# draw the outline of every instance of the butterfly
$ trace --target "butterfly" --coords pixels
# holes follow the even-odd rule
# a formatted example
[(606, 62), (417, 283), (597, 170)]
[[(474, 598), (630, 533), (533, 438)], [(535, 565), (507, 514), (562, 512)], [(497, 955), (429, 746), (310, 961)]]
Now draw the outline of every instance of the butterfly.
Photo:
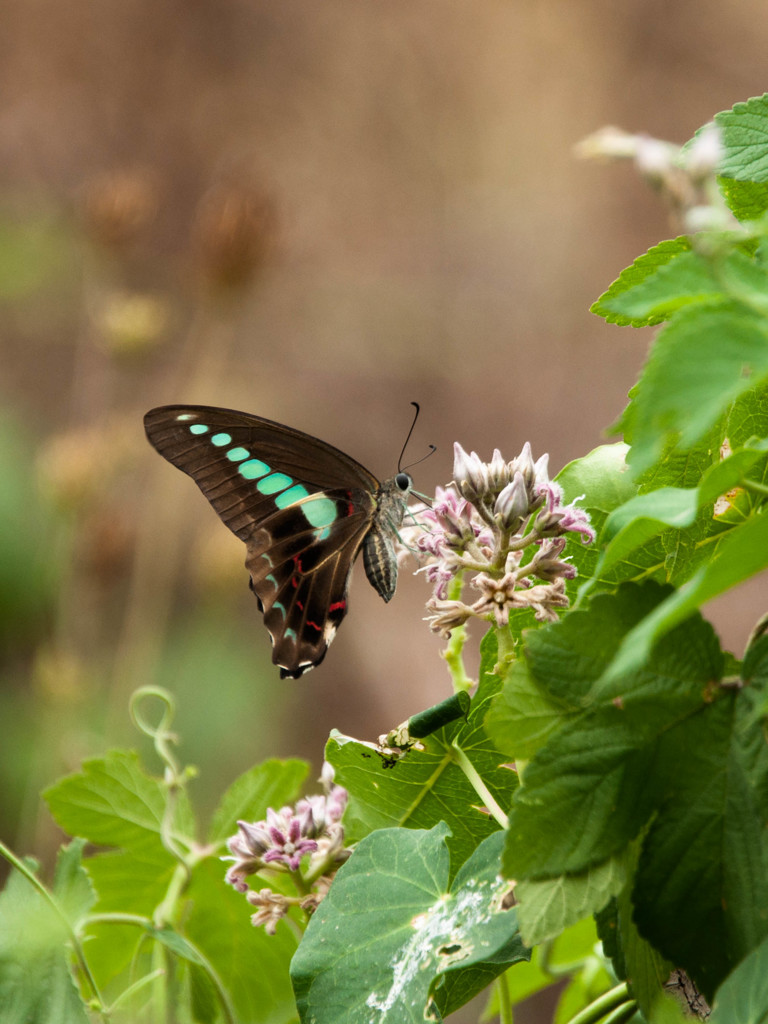
[(348, 593), (352, 568), (361, 547), (367, 579), (386, 602), (394, 595), (397, 579), (397, 560), (393, 541), (404, 518), (413, 480), (404, 470), (382, 483), (349, 455), (309, 434), (251, 414), (215, 407), (174, 404), (153, 409), (143, 417), (147, 439), (164, 458), (192, 477), (226, 526), (247, 544), (246, 569), (273, 645), (272, 659), (283, 678), (297, 678), (321, 662), (348, 608)]

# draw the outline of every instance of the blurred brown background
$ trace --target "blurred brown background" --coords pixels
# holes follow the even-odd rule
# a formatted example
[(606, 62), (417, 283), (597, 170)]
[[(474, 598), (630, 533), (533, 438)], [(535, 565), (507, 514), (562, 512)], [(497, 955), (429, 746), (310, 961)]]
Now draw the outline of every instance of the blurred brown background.
[[(242, 545), (221, 526), (193, 484), (154, 454), (143, 438), (141, 415), (156, 403), (195, 402), (241, 408), (297, 426), (346, 449), (381, 477), (393, 473), (415, 399), (423, 404), (410, 459), (435, 442), (439, 452), (414, 472), (424, 492), (449, 478), (454, 439), (488, 457), (495, 445), (510, 459), (527, 439), (557, 467), (595, 447), (623, 405), (652, 335), (604, 325), (587, 307), (630, 260), (670, 232), (662, 205), (627, 167), (578, 163), (571, 149), (580, 138), (607, 123), (681, 142), (717, 111), (768, 88), (768, 18), (757, 0), (727, 6), (713, 0), (597, 2), (285, 0), (121, 0), (111, 3), (4, 0), (0, 44), (0, 306), (2, 317), (0, 464), (3, 761), (0, 818), (3, 836), (42, 855), (53, 841), (36, 796), (41, 785), (112, 743), (139, 744), (127, 721), (127, 696), (136, 686), (159, 681), (178, 694), (182, 756), (201, 767), (200, 798), (210, 804), (237, 772), (268, 755), (301, 755), (319, 764), (330, 727), (370, 739), (449, 692), (438, 643), (422, 621), (426, 582), (404, 573), (395, 602), (385, 607), (357, 569), (350, 615), (322, 666), (299, 682), (279, 681), (247, 582)], [(711, 611), (726, 641), (739, 652), (767, 589), (760, 579)]]

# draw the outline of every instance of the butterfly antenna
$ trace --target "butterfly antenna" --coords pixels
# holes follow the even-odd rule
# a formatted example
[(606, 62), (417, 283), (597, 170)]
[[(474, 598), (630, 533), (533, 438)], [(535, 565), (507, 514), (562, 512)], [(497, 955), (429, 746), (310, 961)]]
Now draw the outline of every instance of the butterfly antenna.
[(420, 404), (414, 401), (410, 404), (414, 406), (416, 411), (409, 431), (399, 457), (398, 462), (398, 473), (406, 470), (422, 462), (437, 450), (435, 445), (429, 444), (430, 451), (420, 459), (412, 463), (405, 467), (401, 467), (402, 459), (416, 424), (420, 411)]

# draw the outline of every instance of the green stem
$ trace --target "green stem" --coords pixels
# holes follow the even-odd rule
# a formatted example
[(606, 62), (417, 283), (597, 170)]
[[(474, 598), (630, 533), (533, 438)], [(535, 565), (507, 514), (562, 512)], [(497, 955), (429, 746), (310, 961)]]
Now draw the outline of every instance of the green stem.
[(12, 852), (5, 844), (0, 841), (0, 852), (30, 883), (50, 906), (64, 925), (69, 937), (75, 956), (94, 998), (98, 1005), (97, 1011), (102, 1018), (106, 1020), (103, 1008), (104, 1004), (96, 982), (84, 954), (83, 948), (79, 937), (68, 918), (62, 910), (53, 895), (29, 867)]
[[(469, 677), (466, 672), (463, 660), (463, 648), (466, 641), (467, 635), (465, 626), (459, 626), (452, 631), (442, 655), (447, 664), (454, 688), (454, 693), (463, 691), (468, 692), (474, 685), (475, 681)], [(460, 600), (463, 584), (460, 574), (448, 584), (447, 595), (448, 600)]]
[(494, 798), (465, 752), (454, 742), (451, 746), (451, 753), (454, 760), (459, 766), (491, 815), (503, 829), (508, 827), (508, 818)]
[(604, 993), (572, 1018), (567, 1024), (597, 1024), (609, 1012), (627, 1002), (629, 995), (629, 987), (626, 981)]
[(513, 1024), (512, 1007), (510, 997), (508, 981), (506, 971), (498, 977), (496, 981), (499, 999), (499, 1018), (500, 1024)]
[(453, 629), (449, 639), (442, 653), (442, 657), (446, 661), (453, 684), (454, 692), (469, 691), (473, 686), (475, 682), (467, 673), (463, 661), (463, 649), (467, 636), (466, 626), (462, 625)]
[(768, 486), (760, 482), (746, 478), (742, 478), (742, 485), (746, 490), (751, 491), (762, 496), (768, 496)]
[(639, 1006), (635, 1000), (630, 1000), (621, 1005), (603, 1019), (602, 1024), (625, 1024), (634, 1016)]

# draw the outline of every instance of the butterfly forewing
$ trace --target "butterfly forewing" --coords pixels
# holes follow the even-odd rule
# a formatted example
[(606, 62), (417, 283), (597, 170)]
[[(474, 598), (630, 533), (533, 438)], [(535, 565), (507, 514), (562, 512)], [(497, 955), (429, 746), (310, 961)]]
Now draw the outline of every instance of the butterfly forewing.
[[(367, 534), (391, 531), (392, 515), (389, 482), (385, 487), (386, 522), (382, 522), (377, 497), (381, 490), (378, 480), (350, 456), (310, 435), (249, 414), (206, 406), (167, 406), (152, 410), (144, 417), (147, 436), (159, 453), (194, 479), (225, 524), (248, 545), (246, 565), (273, 644), (273, 660), (284, 676), (297, 677), (321, 661), (347, 609), (347, 592), (352, 564)], [(365, 565), (370, 580), (387, 601), (394, 589), (394, 579), (385, 592)], [(400, 497), (394, 527), (400, 526), (406, 498)]]

